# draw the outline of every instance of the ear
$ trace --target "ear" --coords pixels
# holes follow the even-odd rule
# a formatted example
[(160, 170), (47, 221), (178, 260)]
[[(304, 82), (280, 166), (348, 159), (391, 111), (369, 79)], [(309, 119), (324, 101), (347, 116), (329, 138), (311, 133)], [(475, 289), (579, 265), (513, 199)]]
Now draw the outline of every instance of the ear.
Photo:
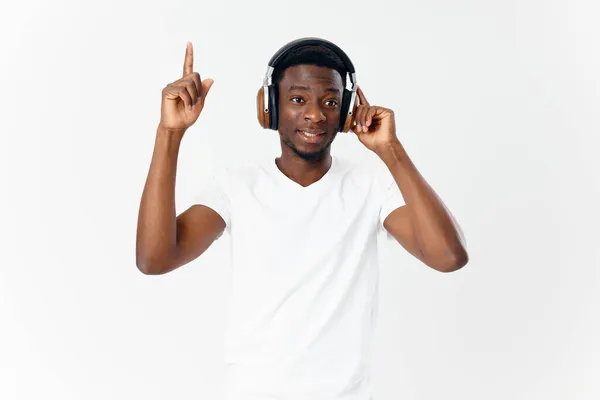
[(264, 107), (264, 90), (261, 86), (257, 94), (257, 116), (259, 124), (265, 129), (269, 129), (269, 114), (265, 112)]

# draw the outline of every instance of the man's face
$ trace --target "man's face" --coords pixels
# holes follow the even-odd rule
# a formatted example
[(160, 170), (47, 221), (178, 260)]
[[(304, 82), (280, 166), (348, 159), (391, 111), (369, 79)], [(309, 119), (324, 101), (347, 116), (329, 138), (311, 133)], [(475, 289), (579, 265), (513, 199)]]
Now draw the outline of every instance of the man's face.
[(278, 108), (279, 112), (279, 121), (278, 128), (282, 143), (291, 149), (298, 156), (306, 160), (318, 160), (328, 153), (331, 144), (336, 136), (338, 131), (343, 89), (343, 79), (337, 71), (329, 68), (310, 65), (297, 65), (286, 69), (278, 86), (279, 94)]

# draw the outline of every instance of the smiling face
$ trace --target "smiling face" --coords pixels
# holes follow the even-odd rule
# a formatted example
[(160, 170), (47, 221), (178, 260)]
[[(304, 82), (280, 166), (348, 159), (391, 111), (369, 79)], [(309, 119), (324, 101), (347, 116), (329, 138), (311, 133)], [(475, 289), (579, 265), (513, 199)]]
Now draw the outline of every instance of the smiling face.
[(278, 103), (279, 117), (278, 128), (282, 144), (282, 151), (288, 149), (301, 158), (309, 161), (318, 160), (329, 154), (330, 146), (338, 132), (343, 90), (344, 88), (342, 78), (339, 72), (331, 68), (302, 64), (288, 67), (285, 71), (278, 85), (279, 98)]

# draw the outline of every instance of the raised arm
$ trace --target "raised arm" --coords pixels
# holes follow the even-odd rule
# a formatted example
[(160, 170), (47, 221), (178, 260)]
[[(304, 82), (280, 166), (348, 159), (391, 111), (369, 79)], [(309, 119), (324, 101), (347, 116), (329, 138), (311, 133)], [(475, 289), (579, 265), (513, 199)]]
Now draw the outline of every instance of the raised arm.
[(396, 135), (395, 119), (393, 111), (387, 108), (370, 105), (360, 87), (358, 93), (360, 105), (355, 115), (356, 125), (353, 129), (361, 142), (369, 149), (376, 153), (385, 164), (396, 182), (406, 204), (391, 212), (384, 222), (384, 227), (405, 249), (428, 266), (441, 272), (450, 272), (458, 270), (468, 263), (469, 258), (463, 233), (454, 218), (438, 196), (421, 175), (412, 162)]
[(202, 254), (223, 231), (226, 225), (223, 219), (212, 209), (202, 206), (193, 206), (177, 217), (175, 207), (175, 189), (177, 162), (181, 142), (187, 129), (194, 124), (203, 109), (205, 98), (213, 82), (210, 78), (202, 81), (199, 74), (193, 70), (193, 49), (191, 43), (187, 43), (182, 78), (166, 86), (162, 92), (161, 117), (156, 133), (153, 155), (141, 199), (138, 218), (136, 245), (136, 264), (141, 273), (154, 275), (169, 272), (193, 260)]

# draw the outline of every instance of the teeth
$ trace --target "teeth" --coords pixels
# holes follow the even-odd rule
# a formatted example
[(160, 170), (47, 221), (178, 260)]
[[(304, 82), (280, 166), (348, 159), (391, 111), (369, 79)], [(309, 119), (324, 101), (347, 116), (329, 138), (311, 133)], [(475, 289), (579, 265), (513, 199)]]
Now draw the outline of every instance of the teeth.
[(302, 133), (309, 137), (314, 137), (319, 135), (320, 134), (315, 134), (309, 133), (305, 131), (302, 131)]

